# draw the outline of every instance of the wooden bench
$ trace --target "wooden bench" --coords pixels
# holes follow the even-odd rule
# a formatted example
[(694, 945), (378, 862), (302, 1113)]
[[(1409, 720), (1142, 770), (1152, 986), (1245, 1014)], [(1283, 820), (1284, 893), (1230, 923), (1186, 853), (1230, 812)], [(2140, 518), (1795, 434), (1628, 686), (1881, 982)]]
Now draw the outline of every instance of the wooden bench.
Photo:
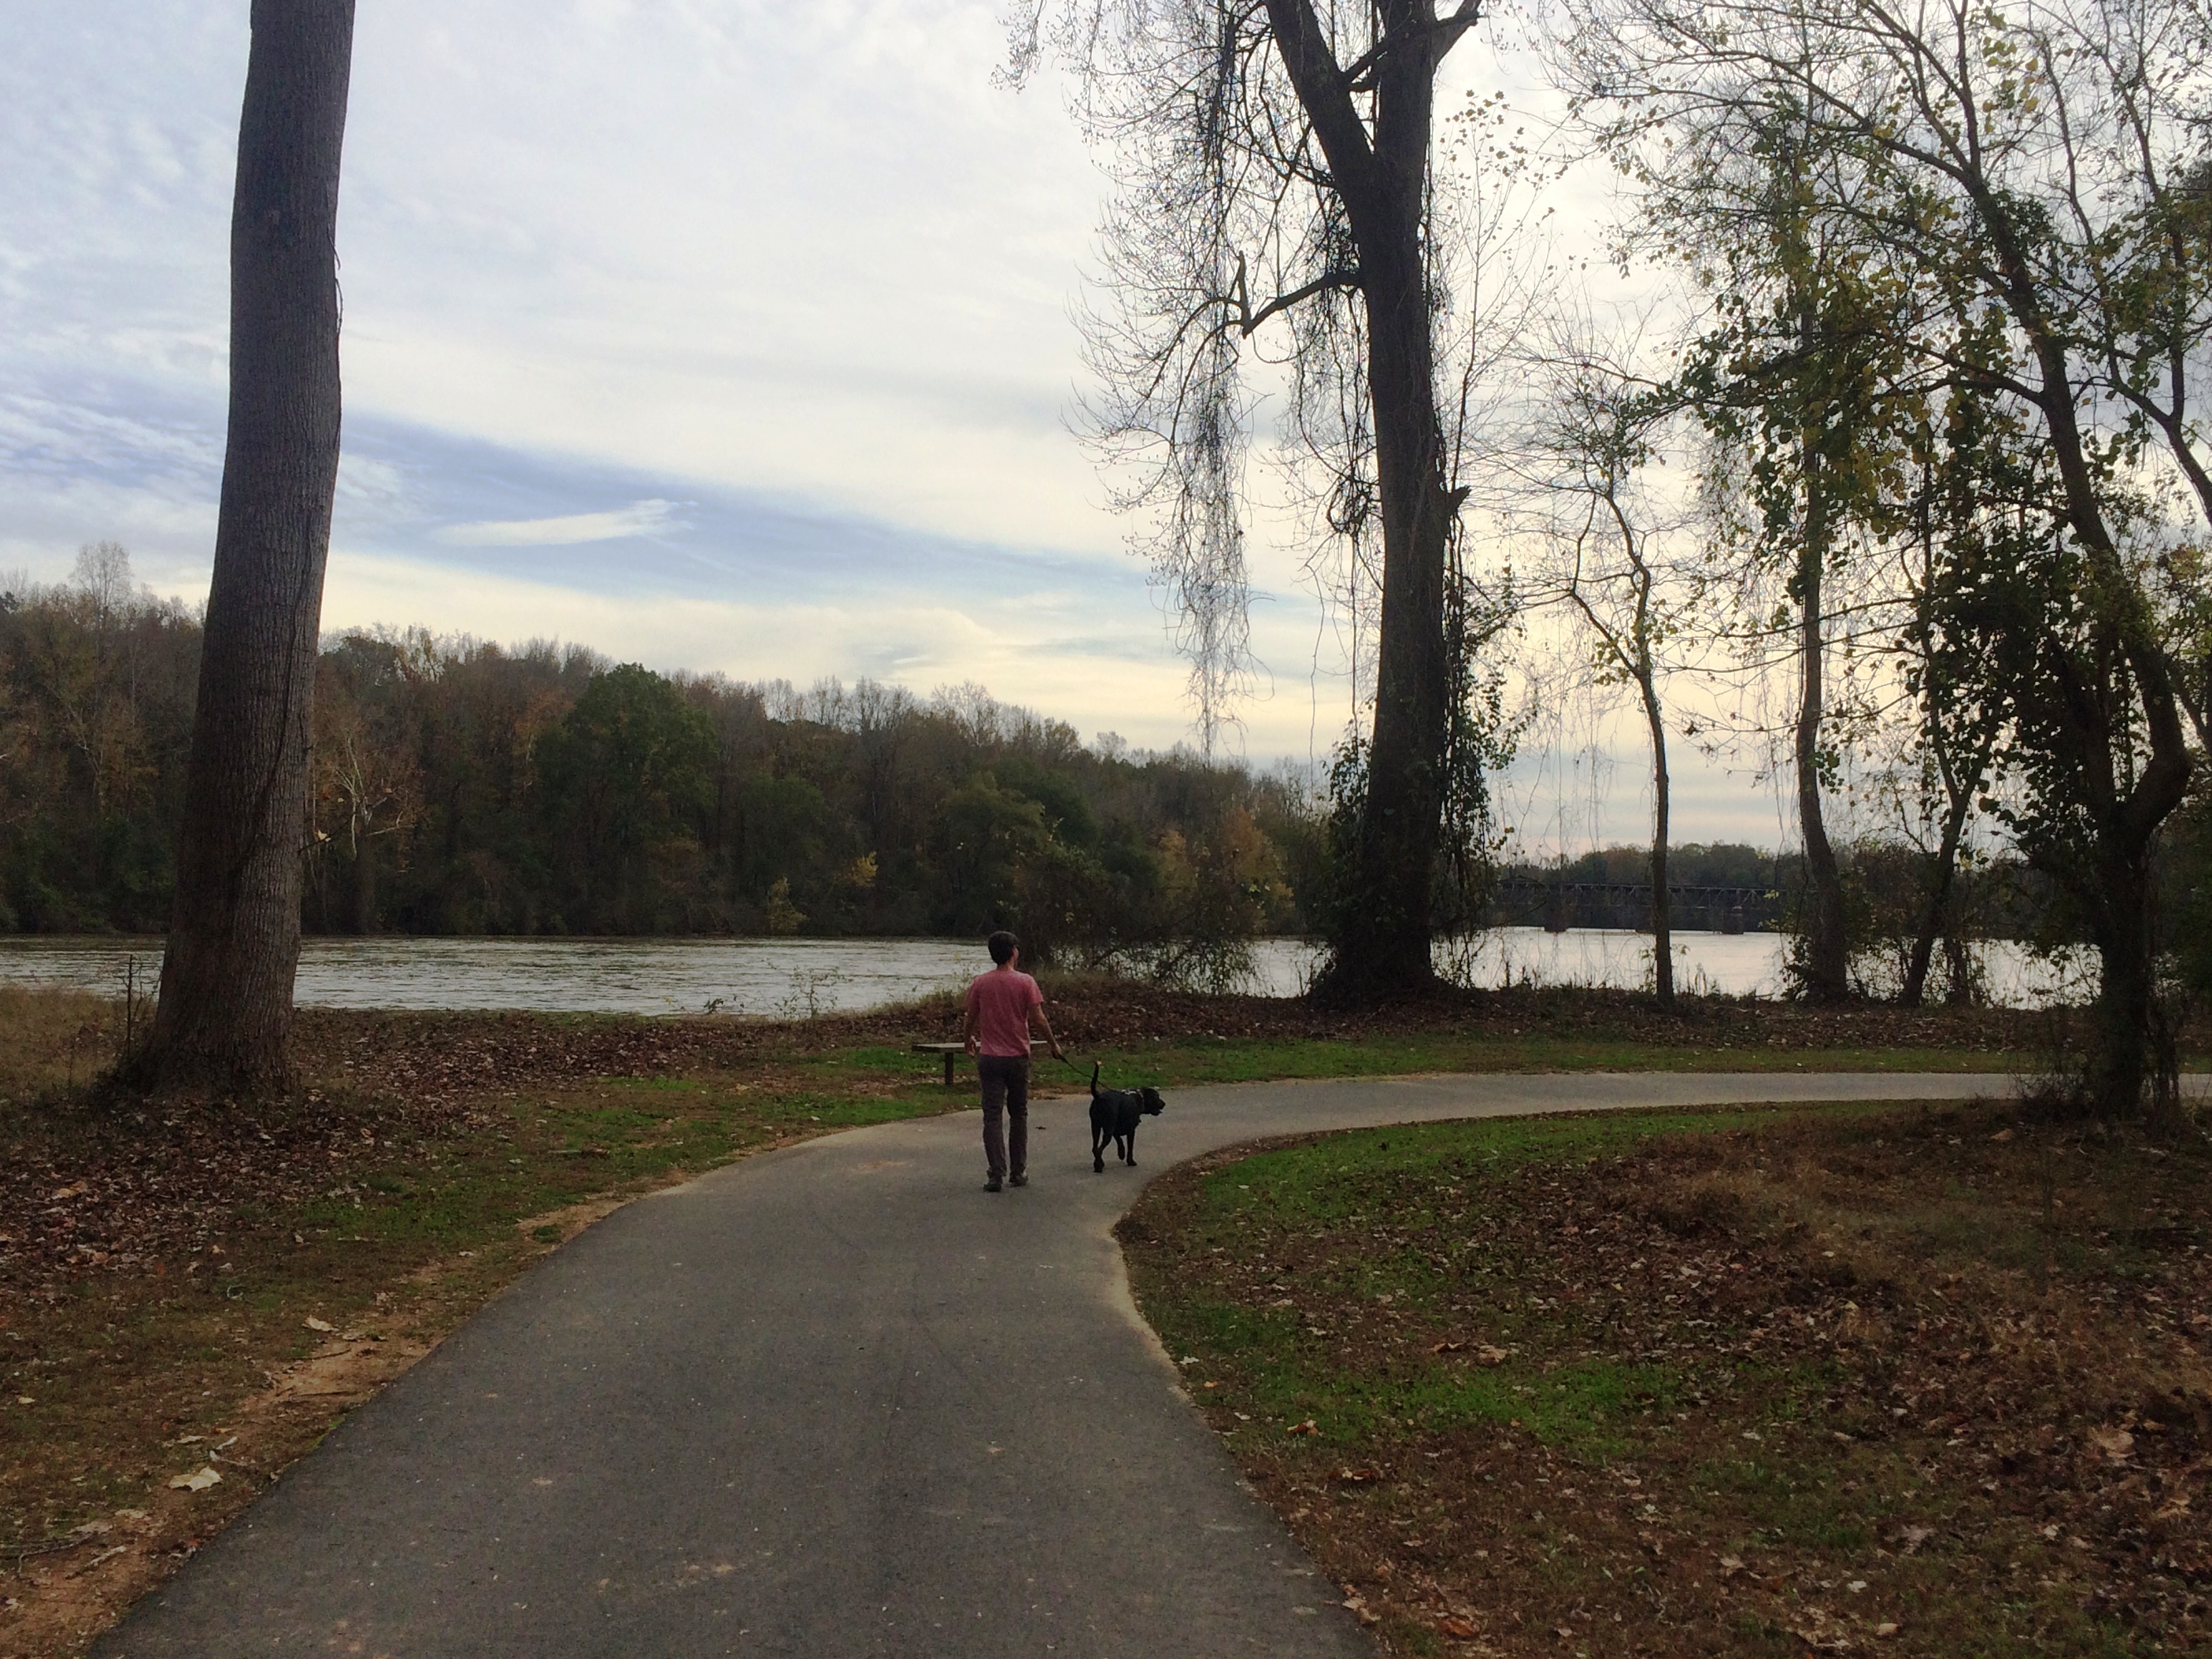
[[(955, 1084), (954, 1070), (956, 1060), (965, 1055), (964, 1042), (916, 1042), (912, 1046), (914, 1052), (941, 1054), (944, 1061), (944, 1082), (948, 1088)], [(1030, 1043), (1032, 1056), (1040, 1049), (1048, 1049), (1049, 1045), (1044, 1040), (1032, 1038)]]

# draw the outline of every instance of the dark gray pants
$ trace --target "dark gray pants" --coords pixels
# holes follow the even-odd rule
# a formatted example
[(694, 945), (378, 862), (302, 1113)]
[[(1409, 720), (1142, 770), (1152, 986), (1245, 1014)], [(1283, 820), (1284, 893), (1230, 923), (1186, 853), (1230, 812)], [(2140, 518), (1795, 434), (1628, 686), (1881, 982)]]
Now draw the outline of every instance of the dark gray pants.
[[(983, 1115), (983, 1139), (989, 1176), (994, 1180), (1025, 1173), (1030, 1060), (1025, 1056), (978, 1055)], [(1006, 1119), (1011, 1121), (1011, 1136), (1006, 1133)]]

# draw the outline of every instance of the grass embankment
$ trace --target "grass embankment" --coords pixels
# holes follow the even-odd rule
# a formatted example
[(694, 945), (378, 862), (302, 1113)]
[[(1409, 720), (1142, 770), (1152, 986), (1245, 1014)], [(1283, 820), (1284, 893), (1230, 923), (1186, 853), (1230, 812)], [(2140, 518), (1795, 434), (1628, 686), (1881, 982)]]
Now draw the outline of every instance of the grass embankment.
[[(105, 1098), (85, 1086), (117, 1053), (118, 1008), (88, 997), (0, 991), (0, 1656), (71, 1653), (247, 1502), (277, 1471), (545, 1251), (626, 1198), (755, 1152), (852, 1125), (939, 1112), (966, 1102), (908, 1042), (947, 1034), (953, 1003), (795, 1024), (479, 1015), (302, 1014), (296, 1036), (297, 1091), (249, 1109)], [(1814, 1012), (1715, 1000), (1663, 1018), (1626, 995), (1515, 994), (1454, 997), (1357, 1020), (1261, 999), (1177, 997), (1095, 981), (1055, 986), (1055, 1018), (1072, 1048), (1123, 1085), (1433, 1071), (1629, 1067), (2013, 1068), (2040, 1038), (2039, 1021), (1994, 1013)], [(168, 1484), (204, 1471), (221, 1478), (197, 1491)], [(1047, 1066), (1040, 1080), (1078, 1088), (1077, 1074)]]
[(2207, 1230), (2208, 1150), (2033, 1121), (2013, 1106), (1647, 1114), (1452, 1124), (1351, 1133), (1188, 1165), (1156, 1182), (1121, 1229), (1139, 1303), (1231, 1451), (1392, 1653), (1409, 1655), (2153, 1654), (2211, 1640), (2212, 1503), (2200, 1489), (2212, 1461), (2212, 1236)]

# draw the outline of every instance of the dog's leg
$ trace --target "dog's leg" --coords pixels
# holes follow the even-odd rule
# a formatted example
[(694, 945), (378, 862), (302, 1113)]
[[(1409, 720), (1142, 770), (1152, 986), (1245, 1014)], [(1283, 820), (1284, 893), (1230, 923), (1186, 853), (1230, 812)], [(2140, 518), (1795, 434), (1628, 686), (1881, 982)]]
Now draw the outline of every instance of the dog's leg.
[(1133, 1124), (1127, 1140), (1125, 1161), (1128, 1166), (1133, 1168), (1135, 1164), (1134, 1154), (1134, 1144), (1136, 1131), (1136, 1126)]
[(1103, 1152), (1106, 1137), (1103, 1129), (1094, 1124), (1093, 1146), (1094, 1172), (1103, 1172)]

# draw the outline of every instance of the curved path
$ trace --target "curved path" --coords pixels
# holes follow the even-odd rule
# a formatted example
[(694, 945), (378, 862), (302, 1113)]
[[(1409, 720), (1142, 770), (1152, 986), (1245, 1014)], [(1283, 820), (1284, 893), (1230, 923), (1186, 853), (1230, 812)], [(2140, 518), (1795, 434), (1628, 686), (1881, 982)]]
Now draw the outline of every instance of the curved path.
[(1261, 1135), (1419, 1120), (1644, 1105), (1970, 1096), (2006, 1086), (1990, 1076), (1801, 1074), (1489, 1076), (1183, 1090), (1139, 1134), (1140, 1170), (1091, 1172), (1084, 1101), (1042, 1101), (1032, 1109), (1031, 1185), (985, 1195), (975, 1114), (881, 1125), (750, 1159), (621, 1210), (548, 1259), (325, 1441), (94, 1650), (110, 1659), (316, 1652), (444, 1659), (676, 1659), (720, 1654), (1150, 1659), (1364, 1656), (1374, 1650), (1270, 1512), (1249, 1492), (1133, 1310), (1110, 1229), (1150, 1170)]

